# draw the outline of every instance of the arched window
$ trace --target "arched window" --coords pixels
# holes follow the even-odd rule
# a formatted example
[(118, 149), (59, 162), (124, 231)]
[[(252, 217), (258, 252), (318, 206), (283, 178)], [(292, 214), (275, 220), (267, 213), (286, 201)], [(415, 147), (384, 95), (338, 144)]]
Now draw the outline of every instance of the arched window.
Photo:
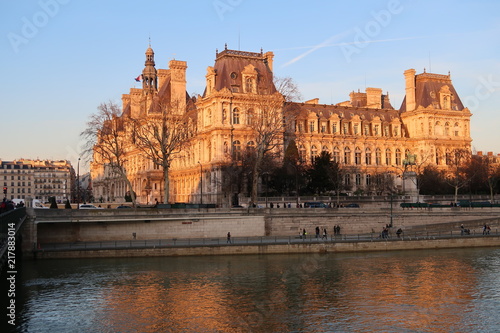
[(375, 163), (376, 165), (380, 165), (382, 164), (381, 160), (382, 162), (381, 155), (381, 149), (379, 148), (377, 148), (375, 154), (376, 154), (375, 159)]
[(356, 165), (360, 165), (361, 163), (361, 149), (358, 147), (356, 147), (355, 152), (355, 163)]
[(238, 108), (234, 108), (233, 111), (233, 124), (240, 124), (240, 112)]
[(355, 178), (356, 186), (360, 186), (361, 184), (361, 178), (362, 180), (361, 174), (357, 173), (359, 174), (356, 174)]
[(371, 165), (372, 163), (372, 159), (371, 152), (370, 148), (366, 148), (365, 153), (365, 161), (366, 165)]
[(306, 160), (306, 150), (304, 146), (302, 145), (300, 145), (299, 148), (299, 157), (301, 162), (305, 162)]
[(336, 161), (334, 162), (340, 163), (340, 152), (338, 147), (334, 147), (333, 154), (333, 161)]
[(367, 186), (371, 185), (371, 176), (370, 174), (366, 174), (366, 184)]
[(255, 149), (255, 145), (254, 141), (249, 141), (247, 144), (247, 150), (252, 151)]
[(329, 152), (329, 150), (327, 146), (325, 144), (322, 148), (322, 151), (327, 152)]
[(344, 164), (349, 165), (351, 162), (351, 150), (347, 147), (345, 147), (344, 152)]
[(242, 157), (241, 152), (241, 144), (239, 140), (235, 140), (233, 143), (233, 156), (235, 160), (241, 160)]
[(351, 182), (351, 175), (349, 174), (345, 174), (344, 177), (344, 185), (346, 186), (350, 186)]
[(390, 149), (386, 149), (386, 159), (385, 164), (387, 165), (391, 165), (392, 163), (392, 154)]
[(445, 124), (444, 130), (444, 134), (445, 136), (449, 136), (450, 125), (447, 121)]
[(311, 148), (311, 160), (314, 161), (314, 160), (318, 155), (318, 151), (316, 146), (314, 145), (312, 145)]
[(402, 165), (401, 152), (399, 148), (397, 148), (395, 153), (396, 165)]
[(458, 122), (454, 124), (454, 136), (457, 136), (455, 137), (459, 136), (459, 130), (460, 130)]
[(440, 122), (438, 120), (435, 124), (434, 133), (434, 135), (438, 136), (442, 135), (442, 127)]
[(247, 125), (252, 126), (254, 123), (254, 113), (253, 109), (249, 109), (247, 112), (246, 123)]

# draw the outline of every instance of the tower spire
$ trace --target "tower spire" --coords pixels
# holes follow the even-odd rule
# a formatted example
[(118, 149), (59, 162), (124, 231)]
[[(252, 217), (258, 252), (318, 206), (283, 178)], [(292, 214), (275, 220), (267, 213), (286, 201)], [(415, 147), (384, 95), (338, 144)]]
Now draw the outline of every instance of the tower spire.
[(145, 66), (142, 72), (143, 86), (143, 94), (151, 94), (157, 92), (157, 71), (155, 67), (154, 52), (151, 46), (149, 37), (149, 46), (145, 53), (146, 57)]

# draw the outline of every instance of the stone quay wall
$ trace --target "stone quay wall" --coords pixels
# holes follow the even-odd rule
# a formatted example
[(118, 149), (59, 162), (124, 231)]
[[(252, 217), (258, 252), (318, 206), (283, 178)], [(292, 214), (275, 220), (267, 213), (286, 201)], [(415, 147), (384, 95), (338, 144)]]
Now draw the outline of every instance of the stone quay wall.
[(440, 239), (421, 239), (389, 241), (380, 240), (360, 242), (328, 242), (289, 244), (228, 245), (216, 246), (195, 246), (168, 248), (117, 249), (111, 249), (80, 251), (59, 251), (37, 252), (36, 257), (40, 259), (83, 258), (141, 257), (176, 256), (234, 255), (292, 254), (307, 253), (319, 255), (329, 253), (407, 250), (488, 247), (500, 247), (500, 236), (488, 236), (486, 237), (460, 237)]
[(325, 227), (329, 235), (333, 234), (333, 226), (340, 225), (342, 234), (357, 234), (378, 233), (392, 220), (393, 226), (408, 231), (416, 228), (420, 230), (442, 228), (442, 230), (458, 230), (462, 223), (468, 228), (479, 231), (485, 222), (493, 227), (500, 225), (500, 208), (468, 209), (445, 208), (429, 210), (410, 210), (396, 209), (392, 211), (385, 209), (282, 209), (196, 210), (126, 209), (73, 210), (28, 210), (29, 218), (25, 226), (23, 238), (29, 241), (31, 248), (37, 243), (79, 242), (158, 239), (207, 238), (216, 238), (225, 237), (229, 231), (233, 237), (277, 236), (297, 236), (301, 229), (305, 228), (310, 236), (318, 226), (322, 231)]

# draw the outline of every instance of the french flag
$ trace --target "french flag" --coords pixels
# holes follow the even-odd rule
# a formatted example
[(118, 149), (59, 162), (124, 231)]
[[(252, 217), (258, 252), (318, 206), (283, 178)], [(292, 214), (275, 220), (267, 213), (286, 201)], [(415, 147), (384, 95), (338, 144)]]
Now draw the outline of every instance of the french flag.
[(135, 79), (136, 82), (141, 82), (142, 78), (142, 74), (137, 77)]

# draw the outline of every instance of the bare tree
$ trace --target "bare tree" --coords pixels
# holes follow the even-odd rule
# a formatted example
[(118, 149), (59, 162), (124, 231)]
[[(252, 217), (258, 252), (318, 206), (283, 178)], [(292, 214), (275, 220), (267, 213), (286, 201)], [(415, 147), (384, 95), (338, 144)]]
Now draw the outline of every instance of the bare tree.
[(458, 197), (458, 191), (462, 188), (466, 186), (470, 180), (467, 174), (467, 167), (469, 163), (471, 158), (471, 154), (470, 150), (466, 149), (454, 149), (451, 153), (446, 156), (446, 162), (449, 167), (449, 172), (446, 178), (448, 184), (454, 188), (454, 202), (457, 203)]
[(264, 156), (272, 152), (279, 153), (278, 148), (282, 146), (284, 129), (283, 118), (283, 98), (281, 94), (276, 93), (272, 95), (263, 95), (257, 96), (253, 104), (255, 112), (252, 116), (250, 125), (252, 129), (255, 141), (255, 145), (251, 152), (254, 156), (253, 162), (251, 194), (250, 195), (252, 204), (257, 203), (258, 189), (258, 183), (261, 172), (262, 164), (264, 160)]
[(91, 114), (87, 123), (87, 127), (80, 135), (86, 142), (83, 147), (83, 155), (89, 159), (93, 158), (93, 162), (102, 165), (104, 169), (109, 167), (111, 172), (117, 175), (126, 183), (131, 195), (133, 205), (135, 205), (135, 194), (130, 181), (127, 176), (127, 172), (125, 166), (127, 149), (130, 145), (125, 131), (128, 124), (128, 118), (121, 116), (121, 110), (119, 106), (111, 102), (100, 104), (96, 113)]
[(273, 81), (277, 91), (282, 94), (285, 101), (286, 102), (299, 101), (302, 97), (298, 87), (291, 77), (274, 77)]
[(182, 150), (195, 132), (195, 121), (192, 112), (187, 112), (179, 101), (168, 102), (157, 100), (153, 104), (151, 111), (148, 115), (132, 120), (132, 136), (134, 145), (151, 161), (162, 169), (163, 173), (164, 189), (164, 198), (165, 202), (169, 202), (169, 193), (170, 189), (169, 174), (169, 169), (174, 158), (179, 157)]

